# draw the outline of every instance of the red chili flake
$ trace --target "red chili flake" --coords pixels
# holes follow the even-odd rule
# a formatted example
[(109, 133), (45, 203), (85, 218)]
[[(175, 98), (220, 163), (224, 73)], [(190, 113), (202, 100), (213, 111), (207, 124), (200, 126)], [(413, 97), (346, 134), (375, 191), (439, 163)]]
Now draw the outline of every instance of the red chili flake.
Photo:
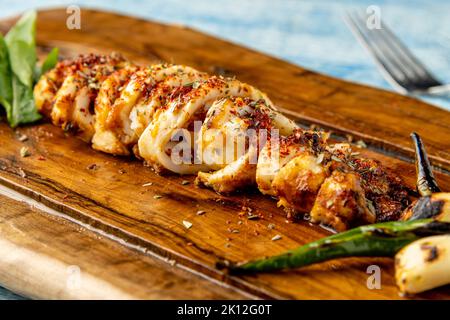
[(37, 159), (41, 161), (45, 161), (46, 159), (44, 156), (40, 155)]

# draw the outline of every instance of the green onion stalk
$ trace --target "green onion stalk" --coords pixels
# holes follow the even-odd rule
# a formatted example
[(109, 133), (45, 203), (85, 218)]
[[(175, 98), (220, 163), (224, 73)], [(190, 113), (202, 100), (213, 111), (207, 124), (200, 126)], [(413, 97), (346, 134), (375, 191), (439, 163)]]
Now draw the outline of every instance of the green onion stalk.
[(228, 269), (230, 273), (258, 272), (268, 272), (286, 269), (297, 268), (337, 258), (352, 257), (392, 257), (402, 248), (406, 245), (420, 238), (427, 236), (446, 234), (450, 234), (450, 223), (428, 219), (393, 222), (380, 223), (356, 228), (315, 241), (280, 255), (239, 264), (232, 264), (226, 261), (219, 262), (218, 267)]

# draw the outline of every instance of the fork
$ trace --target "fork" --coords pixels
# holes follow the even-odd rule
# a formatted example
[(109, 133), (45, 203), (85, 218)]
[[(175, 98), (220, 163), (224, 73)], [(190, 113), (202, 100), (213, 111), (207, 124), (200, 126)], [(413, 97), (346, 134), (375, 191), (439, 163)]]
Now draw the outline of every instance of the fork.
[(446, 95), (450, 93), (450, 84), (444, 84), (435, 78), (426, 68), (407, 48), (384, 23), (380, 20), (380, 29), (375, 28), (371, 29), (367, 27), (365, 15), (357, 12), (346, 14), (345, 21), (357, 39), (373, 58), (386, 80), (393, 86), (395, 90), (403, 94), (424, 95)]

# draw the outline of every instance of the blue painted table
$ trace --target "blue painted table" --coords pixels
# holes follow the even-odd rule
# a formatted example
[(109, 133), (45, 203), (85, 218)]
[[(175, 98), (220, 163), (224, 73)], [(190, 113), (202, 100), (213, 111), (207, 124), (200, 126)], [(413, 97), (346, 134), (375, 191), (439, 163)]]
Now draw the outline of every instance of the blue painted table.
[[(2, 0), (0, 7), (0, 18), (15, 15), (27, 9), (69, 5), (74, 4), (108, 10), (169, 23), (185, 24), (203, 31), (281, 58), (308, 68), (340, 78), (392, 90), (382, 77), (367, 54), (356, 41), (344, 23), (342, 17), (346, 10), (358, 8), (364, 10), (370, 5), (379, 5), (383, 19), (427, 66), (444, 82), (450, 83), (450, 20), (448, 16), (450, 5), (449, 0), (424, 1), (394, 1), (382, 0), (340, 1), (336, 3), (324, 0), (306, 1), (284, 0), (280, 1), (266, 0), (234, 0), (220, 1), (198, 0), (153, 0), (146, 2), (135, 0), (112, 1), (108, 0), (93, 1), (85, 0)], [(426, 99), (431, 103), (450, 110), (450, 100), (442, 99)], [(19, 297), (0, 287), (0, 299), (15, 299)]]

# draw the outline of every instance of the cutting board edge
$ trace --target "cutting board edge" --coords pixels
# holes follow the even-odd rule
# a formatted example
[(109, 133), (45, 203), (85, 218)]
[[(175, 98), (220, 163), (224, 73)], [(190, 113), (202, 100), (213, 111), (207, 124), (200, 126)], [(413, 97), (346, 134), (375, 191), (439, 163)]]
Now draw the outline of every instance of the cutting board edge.
[[(38, 192), (4, 176), (3, 171), (0, 174), (0, 184), (20, 194), (24, 197), (41, 203), (46, 214), (61, 218), (76, 224), (126, 247), (129, 249), (157, 258), (169, 264), (174, 265), (194, 274), (199, 275), (213, 282), (240, 292), (251, 297), (262, 299), (286, 299), (290, 297), (274, 291), (272, 292), (256, 286), (243, 279), (225, 274), (217, 269), (200, 261), (192, 259), (156, 243), (146, 240), (115, 227), (108, 225), (103, 221), (97, 220), (80, 210), (69, 206), (47, 195)], [(99, 225), (106, 229), (104, 229), (94, 226)], [(114, 228), (113, 232), (108, 228)]]

